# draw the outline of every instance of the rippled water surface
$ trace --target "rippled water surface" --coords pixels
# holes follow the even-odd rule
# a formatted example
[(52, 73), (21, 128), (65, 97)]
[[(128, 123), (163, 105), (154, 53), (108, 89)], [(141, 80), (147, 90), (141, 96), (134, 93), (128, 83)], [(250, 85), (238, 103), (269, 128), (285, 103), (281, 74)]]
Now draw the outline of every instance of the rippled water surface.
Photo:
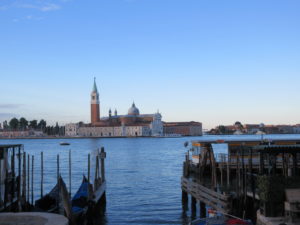
[[(58, 153), (60, 156), (60, 171), (68, 186), (68, 156), (70, 148), (72, 153), (72, 193), (74, 193), (80, 185), (83, 174), (87, 174), (87, 163), (88, 153), (91, 153), (91, 159), (92, 163), (91, 176), (94, 175), (94, 156), (97, 148), (104, 146), (107, 153), (106, 164), (107, 196), (107, 204), (105, 220), (107, 224), (187, 224), (187, 219), (182, 212), (180, 180), (182, 171), (182, 164), (186, 150), (182, 144), (187, 141), (201, 139), (228, 139), (233, 137), (219, 136), (203, 136), (205, 137), (181, 138), (122, 138), (76, 139), (48, 139), (0, 140), (0, 144), (17, 143), (24, 144), (24, 148), (27, 153), (34, 155), (35, 179), (34, 189), (35, 199), (39, 198), (40, 192), (40, 152), (43, 151), (44, 157), (44, 193), (48, 193), (56, 182), (56, 158)], [(282, 136), (264, 136), (271, 138), (295, 138), (300, 139), (300, 135), (286, 135)], [(62, 141), (70, 142), (71, 146), (62, 146), (58, 144)], [(244, 138), (249, 137), (259, 139), (259, 136), (236, 136), (233, 138)]]

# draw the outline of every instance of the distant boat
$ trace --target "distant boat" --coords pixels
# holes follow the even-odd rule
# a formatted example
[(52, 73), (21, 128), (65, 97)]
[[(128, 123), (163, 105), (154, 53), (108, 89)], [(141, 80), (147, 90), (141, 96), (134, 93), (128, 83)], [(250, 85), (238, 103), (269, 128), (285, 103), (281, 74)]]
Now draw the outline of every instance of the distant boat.
[(60, 142), (60, 145), (70, 145), (70, 143), (66, 142)]

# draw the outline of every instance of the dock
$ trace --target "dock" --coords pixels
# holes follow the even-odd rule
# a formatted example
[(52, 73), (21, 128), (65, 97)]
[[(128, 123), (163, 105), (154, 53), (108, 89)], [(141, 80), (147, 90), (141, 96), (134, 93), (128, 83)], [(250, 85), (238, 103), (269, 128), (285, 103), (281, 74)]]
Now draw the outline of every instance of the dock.
[[(297, 201), (290, 197), (291, 189), (296, 193), (299, 193), (299, 203), (300, 201), (300, 182), (300, 140), (252, 141), (217, 141), (200, 141), (192, 143), (192, 148), (187, 151), (183, 165), (183, 174), (181, 180), (183, 210), (187, 212), (189, 199), (191, 199), (191, 214), (193, 219), (197, 217), (196, 205), (199, 204), (200, 218), (205, 218), (207, 215), (206, 210), (207, 206), (221, 213), (234, 215), (243, 218), (249, 218), (255, 221), (259, 214), (260, 221), (268, 221), (267, 217), (281, 217), (281, 219), (292, 224), (300, 219), (298, 218), (300, 210), (294, 207)], [(219, 144), (228, 146), (226, 152), (218, 153), (214, 152), (215, 146)]]

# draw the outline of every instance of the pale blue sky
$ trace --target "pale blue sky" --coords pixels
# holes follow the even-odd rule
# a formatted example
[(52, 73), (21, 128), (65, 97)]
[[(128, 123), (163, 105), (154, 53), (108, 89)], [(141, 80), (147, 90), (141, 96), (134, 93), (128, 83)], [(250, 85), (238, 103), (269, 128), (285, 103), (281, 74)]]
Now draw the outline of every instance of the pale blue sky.
[(100, 95), (102, 116), (106, 116), (110, 107), (118, 110), (119, 114), (125, 114), (134, 100), (141, 113), (153, 113), (159, 109), (165, 121), (202, 121), (205, 129), (220, 124), (232, 124), (239, 119), (242, 123), (291, 124), (300, 123), (300, 1), (279, 0), (117, 0), (0, 0), (0, 121), (11, 118), (12, 114), (18, 117), (23, 116), (29, 119), (43, 118), (52, 123), (56, 121), (60, 123), (83, 121), (88, 122), (90, 113), (90, 95), (94, 76), (96, 77)]

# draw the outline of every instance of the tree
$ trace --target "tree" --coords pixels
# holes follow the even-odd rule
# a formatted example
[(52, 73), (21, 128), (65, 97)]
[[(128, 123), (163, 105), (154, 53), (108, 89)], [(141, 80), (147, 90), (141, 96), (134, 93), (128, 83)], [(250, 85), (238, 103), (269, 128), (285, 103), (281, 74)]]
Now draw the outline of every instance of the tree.
[(32, 120), (31, 122), (30, 120), (29, 126), (30, 128), (35, 129), (37, 128), (37, 120)]
[(46, 121), (43, 119), (41, 119), (38, 124), (37, 126), (40, 130), (44, 131), (46, 127)]
[(56, 122), (55, 131), (55, 135), (58, 135), (59, 133), (59, 127), (58, 122)]
[(16, 118), (14, 118), (10, 120), (9, 124), (10, 128), (16, 130), (18, 128), (19, 124), (19, 120)]
[(23, 117), (21, 119), (20, 117), (19, 124), (20, 128), (24, 130), (25, 129), (26, 129), (28, 125), (28, 121)]
[(218, 125), (218, 130), (220, 134), (225, 134), (227, 130), (225, 126), (221, 125), (219, 127)]

